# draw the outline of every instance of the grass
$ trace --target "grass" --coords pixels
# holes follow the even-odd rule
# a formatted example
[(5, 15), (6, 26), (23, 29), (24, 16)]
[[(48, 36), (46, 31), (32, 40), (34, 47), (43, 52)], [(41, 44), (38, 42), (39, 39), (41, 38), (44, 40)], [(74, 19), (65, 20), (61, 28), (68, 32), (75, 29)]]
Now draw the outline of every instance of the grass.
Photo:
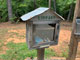
[(5, 34), (7, 34), (8, 30), (9, 29), (0, 29), (0, 39), (4, 39)]
[[(27, 44), (25, 43), (18, 43), (8, 42), (6, 46), (8, 49), (5, 54), (1, 54), (0, 57), (0, 59), (5, 60), (23, 60), (27, 58), (28, 57), (34, 57), (32, 58), (37, 57), (37, 51), (35, 50), (29, 50)], [(0, 29), (0, 52), (3, 52), (3, 48), (2, 48), (4, 45), (4, 43), (6, 39), (4, 38), (7, 33), (8, 35), (8, 30), (10, 29), (1, 28), (3, 29)], [(56, 56), (56, 54), (53, 50), (49, 49), (46, 49), (45, 52), (45, 58), (48, 58), (52, 56)], [(8, 37), (14, 37), (12, 36), (17, 35), (15, 36), (21, 39), (25, 38), (25, 35), (19, 35), (19, 33), (14, 32), (10, 32), (9, 34), (11, 35)]]
[[(18, 44), (11, 42), (10, 41), (7, 45), (8, 49), (6, 52), (6, 54), (4, 54), (0, 55), (0, 59), (7, 60), (23, 60), (27, 57), (33, 57), (33, 58), (37, 56), (37, 51), (35, 50), (29, 50), (26, 44), (27, 43), (16, 43)], [(45, 58), (48, 58), (52, 56), (56, 56), (56, 54), (53, 50), (49, 49), (46, 49), (45, 52)]]
[(2, 48), (4, 45), (5, 38), (3, 37), (7, 34), (8, 30), (9, 29), (2, 29), (4, 28), (1, 29), (0, 27), (0, 52), (4, 51), (3, 50)]
[(0, 52), (4, 51), (3, 50), (2, 48), (4, 45), (3, 40), (0, 40)]
[[(23, 60), (27, 58), (28, 57), (33, 57), (33, 58), (37, 56), (37, 51), (35, 50), (29, 50), (26, 43), (18, 43), (8, 42), (6, 46), (8, 49), (5, 54), (1, 54), (0, 56), (0, 60), (2, 59), (3, 60)], [(11, 28), (5, 29), (7, 28), (4, 28), (0, 29), (0, 52), (4, 51), (3, 50), (2, 48), (4, 45), (4, 43), (6, 39), (5, 40), (5, 36), (8, 34), (10, 35), (8, 36), (13, 38), (15, 34), (16, 36), (17, 37), (20, 39), (24, 39), (25, 37), (25, 35), (20, 35), (19, 33), (13, 32), (8, 33), (8, 29), (9, 31), (10, 29)], [(56, 54), (53, 49), (49, 49), (49, 48), (45, 50), (45, 58), (48, 58), (54, 56), (60, 56)], [(61, 57), (67, 57), (68, 53), (67, 55), (68, 51), (68, 50), (64, 51), (63, 50)], [(20, 27), (18, 28), (14, 28), (17, 29), (22, 29)]]
[(68, 57), (68, 50), (64, 51), (63, 50), (61, 57)]
[(19, 33), (15, 32), (10, 32), (10, 37), (13, 38), (14, 38), (14, 36), (15, 34), (17, 38), (18, 37), (20, 39), (24, 39), (25, 37), (25, 35), (20, 35)]

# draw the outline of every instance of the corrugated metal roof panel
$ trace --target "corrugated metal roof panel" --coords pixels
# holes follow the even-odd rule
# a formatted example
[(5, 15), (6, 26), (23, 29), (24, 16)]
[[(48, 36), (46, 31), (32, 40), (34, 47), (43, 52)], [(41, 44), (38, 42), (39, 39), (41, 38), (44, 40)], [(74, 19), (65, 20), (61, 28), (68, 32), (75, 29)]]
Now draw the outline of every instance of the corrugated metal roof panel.
[(21, 17), (22, 20), (25, 21), (26, 21), (40, 14), (41, 14), (49, 9), (50, 8), (39, 7), (41, 8), (38, 8), (33, 11), (26, 14)]

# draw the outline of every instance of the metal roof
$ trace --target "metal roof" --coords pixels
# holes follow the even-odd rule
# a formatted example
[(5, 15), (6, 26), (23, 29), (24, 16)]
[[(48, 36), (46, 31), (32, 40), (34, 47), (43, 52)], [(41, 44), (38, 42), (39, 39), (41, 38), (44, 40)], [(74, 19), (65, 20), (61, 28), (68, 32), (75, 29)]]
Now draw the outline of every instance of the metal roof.
[[(41, 7), (39, 8), (38, 8), (22, 16), (21, 17), (22, 20), (25, 21), (26, 21), (34, 17), (43, 13), (48, 10), (49, 10), (49, 8)], [(55, 12), (53, 10), (54, 14), (55, 14), (62, 20), (66, 20), (64, 18)]]
[(38, 8), (33, 11), (26, 14), (21, 17), (22, 20), (25, 21), (26, 21), (40, 14), (41, 14), (49, 9), (50, 8), (39, 7), (41, 8)]

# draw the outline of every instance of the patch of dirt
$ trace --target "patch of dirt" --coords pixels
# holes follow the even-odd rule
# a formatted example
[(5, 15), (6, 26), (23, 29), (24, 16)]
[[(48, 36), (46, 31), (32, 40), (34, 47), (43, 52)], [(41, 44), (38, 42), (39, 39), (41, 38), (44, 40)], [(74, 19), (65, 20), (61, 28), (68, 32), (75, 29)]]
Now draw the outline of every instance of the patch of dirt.
[(15, 38), (9, 38), (5, 44), (8, 44), (6, 43), (13, 41), (11, 42), (17, 43), (21, 43), (25, 42), (25, 39), (21, 39)]
[(24, 21), (22, 24), (22, 22), (17, 24), (13, 24), (9, 22), (4, 22), (6, 23), (0, 23), (0, 28), (23, 28), (25, 25)]
[[(6, 43), (11, 42), (9, 41), (13, 41), (15, 43), (21, 43), (26, 42), (26, 37), (25, 39), (26, 34), (25, 31), (26, 33), (25, 29), (18, 29), (12, 30), (13, 29), (9, 30), (8, 31), (8, 35), (7, 33), (5, 39), (6, 37)], [(11, 37), (10, 38), (10, 36), (11, 36)]]
[[(7, 28), (8, 29), (8, 33), (6, 34), (4, 38), (5, 38), (6, 42), (5, 40), (5, 44), (6, 44), (11, 41), (13, 41), (15, 43), (19, 43), (26, 42), (26, 37), (25, 39), (26, 35), (25, 37), (26, 34), (25, 23), (13, 24), (12, 24), (8, 22), (4, 23), (2, 23), (0, 24), (0, 28)], [(50, 47), (50, 48), (55, 50), (57, 53), (61, 53), (61, 51), (65, 49), (65, 47), (66, 49), (68, 45), (70, 40), (71, 30), (70, 32), (71, 28), (71, 23), (67, 22), (69, 23), (65, 22), (62, 22), (61, 25), (60, 35), (59, 40), (59, 44), (55, 46)]]
[[(1, 23), (0, 25), (0, 29), (7, 28), (8, 30), (8, 31), (4, 38), (5, 38), (5, 44), (6, 44), (11, 41), (13, 41), (15, 43), (19, 43), (26, 42), (26, 32), (25, 23), (13, 24), (12, 24), (8, 22), (6, 23)], [(67, 51), (70, 40), (72, 27), (72, 23), (68, 22), (61, 22), (61, 26), (59, 40), (58, 45), (49, 47), (52, 49), (60, 55), (64, 50), (64, 52)], [(6, 49), (4, 46), (3, 48), (6, 50)]]
[[(4, 30), (4, 31), (2, 31), (2, 33), (5, 32), (6, 29), (8, 29), (8, 32), (4, 33), (4, 36), (3, 35), (0, 35), (1, 38), (2, 38), (1, 40), (4, 40), (3, 44), (4, 43), (4, 45), (1, 47), (0, 54), (5, 54), (7, 49), (8, 50), (8, 48), (6, 47), (6, 45), (8, 42), (13, 41), (14, 43), (21, 43), (27, 41), (25, 40), (25, 23), (19, 23), (19, 24), (12, 24), (10, 22), (6, 22), (6, 23), (0, 23), (0, 29)], [(1, 41), (0, 43), (2, 43)], [(17, 34), (19, 34), (17, 35)], [(20, 35), (18, 36), (18, 35)]]
[(9, 49), (5, 46), (4, 45), (1, 49), (3, 50), (1, 52), (0, 50), (0, 54), (5, 54), (7, 52), (5, 51)]
[[(62, 57), (52, 57), (49, 59), (44, 59), (47, 60), (66, 60), (66, 58)], [(30, 59), (29, 57), (24, 60), (37, 60), (37, 57), (33, 59)], [(76, 60), (80, 60), (80, 58), (76, 58)]]

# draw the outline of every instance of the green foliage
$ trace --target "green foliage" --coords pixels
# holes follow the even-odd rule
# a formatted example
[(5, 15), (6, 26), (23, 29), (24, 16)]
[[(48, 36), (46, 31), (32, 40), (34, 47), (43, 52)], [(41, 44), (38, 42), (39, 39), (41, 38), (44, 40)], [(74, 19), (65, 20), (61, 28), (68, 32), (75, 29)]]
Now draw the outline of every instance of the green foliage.
[(8, 18), (7, 7), (6, 3), (7, 5), (6, 0), (0, 0), (0, 22), (4, 22), (8, 20), (6, 20), (7, 16)]
[[(26, 47), (26, 43), (20, 43), (16, 44), (12, 42), (10, 42), (7, 44), (8, 50), (7, 49), (6, 54), (4, 54), (0, 55), (0, 59), (5, 60), (23, 60), (27, 58), (28, 57), (33, 57), (33, 58), (37, 56), (37, 51), (35, 50), (29, 50), (27, 46)], [(49, 57), (54, 56), (56, 55), (54, 51), (50, 49), (46, 49), (45, 52), (45, 57)]]
[(72, 16), (72, 18), (74, 14), (74, 10), (75, 6), (74, 8), (75, 4), (75, 1), (77, 0), (57, 0), (57, 12), (61, 15), (66, 19), (67, 19), (67, 15), (68, 16), (71, 4), (73, 4), (73, 5), (72, 14), (73, 12)]
[[(20, 16), (22, 16), (23, 14), (27, 13), (35, 9), (35, 7), (34, 7), (34, 0), (12, 0), (12, 10), (13, 10), (13, 18), (12, 18), (12, 21), (16, 22), (17, 21), (18, 22), (20, 20)], [(57, 11), (60, 15), (62, 15), (64, 18), (67, 18), (71, 4), (73, 3), (73, 6), (75, 6), (76, 0), (56, 0)], [(0, 0), (0, 22), (5, 22), (5, 21), (8, 21), (8, 10), (7, 10), (7, 0)], [(36, 8), (38, 7), (48, 7), (48, 2), (49, 0), (46, 0), (44, 1), (44, 0), (35, 0), (38, 1), (36, 2), (37, 7)], [(53, 0), (52, 0), (52, 5), (51, 5), (52, 9), (55, 9), (53, 8)], [(73, 13), (71, 18), (73, 17), (73, 14), (74, 14), (74, 7), (73, 7)], [(16, 18), (14, 18), (15, 16)], [(18, 21), (17, 21), (18, 20)]]
[(62, 53), (62, 57), (66, 57), (67, 59), (69, 50), (67, 48), (65, 52), (64, 50)]

